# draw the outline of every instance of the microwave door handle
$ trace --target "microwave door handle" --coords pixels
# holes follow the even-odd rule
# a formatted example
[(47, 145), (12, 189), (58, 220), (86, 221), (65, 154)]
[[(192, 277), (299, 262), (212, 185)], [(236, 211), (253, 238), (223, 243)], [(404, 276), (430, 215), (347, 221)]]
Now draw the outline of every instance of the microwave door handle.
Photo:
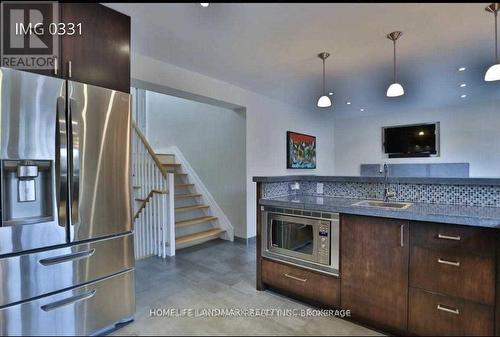
[(69, 121), (69, 137), (71, 149), (70, 161), (71, 165), (70, 184), (71, 204), (70, 208), (71, 220), (71, 225), (75, 226), (79, 224), (79, 189), (80, 167), (80, 155), (79, 151), (80, 145), (80, 125), (76, 122), (73, 113), (77, 110), (76, 107), (77, 101), (71, 98), (68, 99)]
[(67, 125), (65, 111), (65, 98), (61, 96), (57, 98), (56, 107), (56, 133), (55, 137), (56, 153), (55, 159), (56, 191), (56, 204), (58, 216), (58, 222), (59, 226), (64, 227), (67, 225), (67, 217), (68, 191), (67, 186), (68, 172)]

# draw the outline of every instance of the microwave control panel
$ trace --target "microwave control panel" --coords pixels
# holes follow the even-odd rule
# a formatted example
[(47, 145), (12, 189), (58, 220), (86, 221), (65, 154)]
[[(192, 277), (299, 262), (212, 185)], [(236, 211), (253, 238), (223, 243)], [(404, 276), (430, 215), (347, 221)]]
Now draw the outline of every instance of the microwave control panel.
[(318, 231), (319, 238), (318, 253), (319, 263), (324, 264), (330, 264), (330, 230), (331, 226), (329, 221), (322, 221), (319, 226)]

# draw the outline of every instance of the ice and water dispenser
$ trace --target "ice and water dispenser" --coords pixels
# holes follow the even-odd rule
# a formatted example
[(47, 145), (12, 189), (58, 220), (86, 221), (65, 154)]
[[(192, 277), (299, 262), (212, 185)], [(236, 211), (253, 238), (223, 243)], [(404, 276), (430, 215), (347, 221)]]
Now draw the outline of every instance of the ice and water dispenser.
[(1, 160), (1, 186), (2, 226), (9, 226), (45, 222), (53, 220), (53, 182), (53, 161), (45, 160)]

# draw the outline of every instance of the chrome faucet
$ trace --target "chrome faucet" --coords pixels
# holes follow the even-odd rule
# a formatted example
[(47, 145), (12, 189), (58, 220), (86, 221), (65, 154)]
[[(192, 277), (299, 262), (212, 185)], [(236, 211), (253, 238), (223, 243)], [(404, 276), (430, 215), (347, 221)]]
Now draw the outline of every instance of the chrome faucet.
[[(394, 191), (389, 191), (388, 182), (388, 178), (389, 168), (386, 162), (383, 164), (384, 182), (384, 183), (383, 202), (388, 202), (390, 198), (396, 197), (396, 192)], [(382, 173), (382, 170), (380, 170), (380, 173)]]

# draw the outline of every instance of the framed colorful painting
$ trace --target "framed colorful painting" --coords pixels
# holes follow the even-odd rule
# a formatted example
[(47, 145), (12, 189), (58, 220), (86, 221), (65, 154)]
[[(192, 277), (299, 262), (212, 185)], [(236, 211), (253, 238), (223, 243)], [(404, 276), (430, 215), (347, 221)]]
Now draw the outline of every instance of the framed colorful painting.
[(289, 131), (287, 131), (287, 169), (316, 169), (316, 137), (312, 136)]

